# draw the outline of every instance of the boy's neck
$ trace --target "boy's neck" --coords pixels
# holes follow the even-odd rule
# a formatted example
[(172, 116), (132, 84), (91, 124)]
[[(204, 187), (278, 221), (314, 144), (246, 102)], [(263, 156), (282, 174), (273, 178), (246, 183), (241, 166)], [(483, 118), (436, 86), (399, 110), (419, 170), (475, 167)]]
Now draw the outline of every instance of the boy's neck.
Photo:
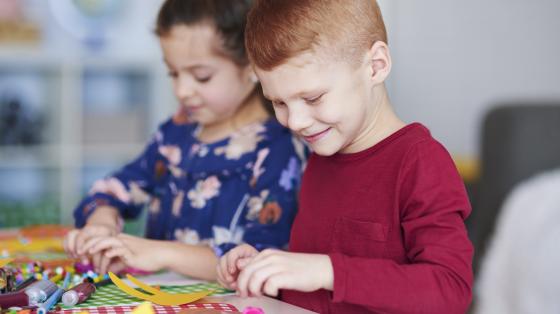
[(376, 86), (373, 94), (375, 95), (372, 101), (372, 112), (368, 113), (368, 118), (363, 129), (358, 137), (341, 152), (344, 153), (356, 153), (372, 147), (400, 129), (407, 125), (395, 114), (384, 84)]
[(255, 91), (248, 97), (246, 101), (233, 116), (225, 120), (209, 125), (202, 126), (201, 130), (197, 137), (201, 142), (208, 143), (215, 142), (228, 137), (233, 133), (248, 125), (265, 121), (269, 118), (269, 114), (264, 107), (259, 93)]

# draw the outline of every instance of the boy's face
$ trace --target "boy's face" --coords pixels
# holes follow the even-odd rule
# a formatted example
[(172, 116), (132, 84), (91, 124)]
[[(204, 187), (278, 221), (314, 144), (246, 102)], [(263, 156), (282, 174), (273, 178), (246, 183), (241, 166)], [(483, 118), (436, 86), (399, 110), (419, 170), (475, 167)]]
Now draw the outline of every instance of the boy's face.
[(371, 105), (372, 90), (371, 81), (363, 66), (351, 65), (346, 62), (322, 62), (311, 53), (303, 53), (291, 59), (287, 62), (269, 71), (256, 68), (256, 72), (261, 82), (265, 96), (273, 102), (276, 116), (280, 123), (289, 128), (309, 143), (314, 152), (320, 155), (329, 156), (338, 152), (345, 153), (357, 152), (368, 148), (363, 146), (361, 138), (367, 135), (373, 125), (375, 108)]
[(189, 120), (204, 125), (214, 125), (226, 121), (235, 114), (255, 86), (249, 77), (252, 72), (249, 66), (241, 67), (219, 52), (222, 44), (219, 36), (210, 25), (203, 24), (192, 26), (177, 25), (172, 27), (168, 35), (160, 38), (160, 42), (166, 64), (173, 82), (173, 87), (175, 95), (179, 101), (181, 110), (187, 114)]

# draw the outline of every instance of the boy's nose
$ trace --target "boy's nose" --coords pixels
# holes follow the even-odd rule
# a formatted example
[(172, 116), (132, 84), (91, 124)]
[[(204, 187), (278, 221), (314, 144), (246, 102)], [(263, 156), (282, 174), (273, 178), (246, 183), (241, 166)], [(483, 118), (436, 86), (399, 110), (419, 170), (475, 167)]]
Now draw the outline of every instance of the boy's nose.
[(313, 120), (310, 115), (305, 105), (295, 104), (294, 106), (290, 106), (288, 120), (288, 126), (292, 131), (298, 132), (303, 130), (311, 126)]

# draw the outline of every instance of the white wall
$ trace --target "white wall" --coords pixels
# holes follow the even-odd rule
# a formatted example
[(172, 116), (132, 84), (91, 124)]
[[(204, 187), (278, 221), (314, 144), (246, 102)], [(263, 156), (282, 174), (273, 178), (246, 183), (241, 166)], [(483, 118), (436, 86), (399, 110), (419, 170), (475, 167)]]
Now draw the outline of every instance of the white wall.
[(509, 0), (379, 0), (387, 22), (394, 65), (392, 76), (388, 84), (393, 103), (401, 117), (407, 121), (419, 121), (427, 125), (433, 133), (452, 153), (467, 156), (476, 156), (479, 148), (479, 129), (485, 112), (497, 103), (505, 101), (531, 99), (555, 99), (560, 103), (560, 20), (560, 0), (537, 0), (533, 1)]

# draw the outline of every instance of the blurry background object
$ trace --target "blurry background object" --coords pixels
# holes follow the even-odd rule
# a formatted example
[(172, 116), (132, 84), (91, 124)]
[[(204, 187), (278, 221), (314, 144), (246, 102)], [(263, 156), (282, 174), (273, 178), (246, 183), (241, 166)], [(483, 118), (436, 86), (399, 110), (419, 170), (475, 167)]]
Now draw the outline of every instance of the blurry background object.
[(476, 284), (475, 291), (477, 298), (475, 314), (522, 314), (526, 313), (553, 314), (560, 313), (560, 299), (557, 294), (560, 289), (560, 251), (558, 247), (560, 240), (560, 168), (550, 170), (522, 182), (510, 193), (499, 214), (495, 232), (490, 243), (488, 254), (484, 256), (479, 277)]
[(87, 46), (88, 49), (95, 51), (103, 48), (110, 29), (116, 27), (121, 17), (122, 11), (125, 7), (127, 0), (49, 0), (52, 12), (58, 23), (69, 33)]
[(42, 126), (43, 119), (26, 104), (22, 98), (14, 94), (4, 94), (0, 93), (0, 145), (36, 145), (41, 142)]
[[(473, 212), (468, 222), (472, 239), (476, 247), (475, 260), (475, 267), (485, 253), (488, 239), (494, 230), (497, 216), (505, 198), (517, 184), (541, 172), (560, 167), (560, 103), (522, 102), (498, 106), (488, 113), (484, 121), (482, 132), (481, 177), (472, 200), (473, 204)], [(529, 216), (533, 208), (527, 206), (526, 211)], [(556, 190), (560, 194), (560, 185)]]
[[(153, 34), (154, 23), (161, 0), (142, 2), (123, 0), (15, 0), (1, 0), (0, 5), (0, 20), (8, 19), (12, 23), (32, 23), (38, 30), (32, 46), (29, 42), (0, 40), (0, 227), (17, 227), (37, 223), (69, 223), (73, 221), (71, 211), (94, 181), (106, 175), (141, 152), (145, 144), (158, 125), (175, 110), (176, 104), (161, 57), (157, 40)], [(125, 227), (134, 233), (142, 231), (143, 221)]]
[(22, 6), (24, 5), (24, 1), (20, 0), (2, 0), (0, 3), (0, 43), (35, 43), (39, 41), (41, 36), (39, 27), (34, 23), (25, 19)]

